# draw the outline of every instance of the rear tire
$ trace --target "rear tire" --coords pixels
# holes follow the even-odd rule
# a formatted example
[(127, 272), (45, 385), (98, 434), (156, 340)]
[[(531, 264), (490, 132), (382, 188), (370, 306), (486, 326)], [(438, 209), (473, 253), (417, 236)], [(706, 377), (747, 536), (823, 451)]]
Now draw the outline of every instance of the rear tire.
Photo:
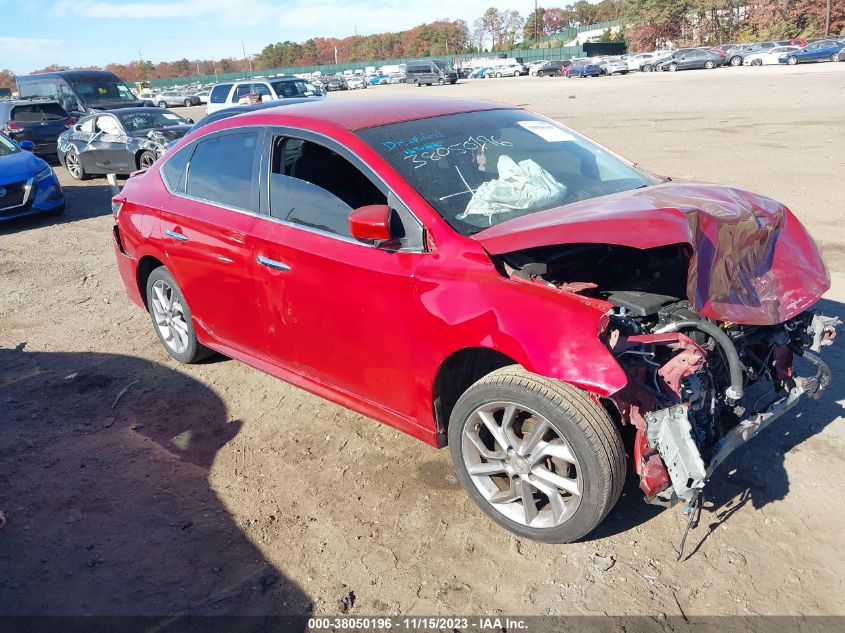
[(835, 53), (831, 55), (830, 60), (832, 62), (840, 61), (839, 60), (839, 53)]
[(708, 61), (705, 62), (704, 67), (706, 69), (713, 69), (715, 65), (713, 61), (708, 60)]
[(138, 169), (149, 169), (154, 163), (156, 159), (155, 153), (149, 150), (146, 150), (139, 155), (138, 160)]
[(213, 351), (199, 343), (193, 324), (190, 310), (178, 285), (169, 270), (162, 266), (153, 270), (147, 279), (146, 288), (147, 303), (154, 329), (162, 345), (170, 356), (182, 363), (188, 364), (195, 363), (212, 355)]
[(751, 65), (754, 66), (762, 66), (762, 60), (758, 58), (756, 58), (751, 61)]
[(451, 457), (463, 487), (484, 512), (499, 524), (520, 537), (547, 543), (568, 543), (586, 536), (605, 518), (619, 498), (626, 476), (626, 455), (617, 427), (604, 409), (585, 392), (570, 385), (528, 372), (519, 366), (509, 366), (487, 375), (470, 387), (457, 402), (451, 415), (448, 432)]
[(157, 107), (163, 109), (167, 108), (167, 103), (163, 101), (161, 101), (157, 103)]
[(743, 61), (742, 57), (738, 56), (733, 56), (729, 61), (730, 65), (733, 66), (738, 66), (742, 65)]
[(670, 72), (674, 72), (678, 70), (678, 65), (675, 63), (673, 63), (668, 66), (668, 71)]
[(438, 80), (438, 85), (441, 86), (445, 85), (445, 83), (443, 79), (442, 78)]

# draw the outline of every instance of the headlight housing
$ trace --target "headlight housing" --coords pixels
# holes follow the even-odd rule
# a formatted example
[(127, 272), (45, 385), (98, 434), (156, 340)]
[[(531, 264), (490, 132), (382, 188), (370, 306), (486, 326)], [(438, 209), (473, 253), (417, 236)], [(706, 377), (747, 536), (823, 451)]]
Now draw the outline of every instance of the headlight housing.
[(54, 172), (50, 166), (46, 166), (46, 167), (37, 173), (33, 178), (33, 183), (40, 183), (54, 176)]

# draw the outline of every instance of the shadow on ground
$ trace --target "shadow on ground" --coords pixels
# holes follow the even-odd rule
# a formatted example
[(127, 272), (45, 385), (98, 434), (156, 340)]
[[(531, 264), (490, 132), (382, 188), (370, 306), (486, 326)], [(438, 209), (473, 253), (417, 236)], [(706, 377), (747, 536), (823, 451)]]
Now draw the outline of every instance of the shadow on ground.
[(128, 615), (132, 616), (277, 615), (309, 614), (310, 596), (266, 561), (238, 527), (209, 485), (208, 473), (219, 449), (236, 438), (242, 423), (228, 418), (225, 405), (216, 394), (190, 377), (159, 364), (128, 356), (88, 353), (28, 353), (22, 345), (15, 349), (0, 349), (0, 505), (7, 522), (0, 532), (0, 615)]
[[(822, 431), (829, 425), (843, 416), (845, 397), (845, 341), (839, 339), (832, 346), (823, 348), (821, 356), (830, 367), (833, 377), (832, 383), (817, 402), (805, 397), (798, 407), (774, 422), (749, 444), (736, 450), (716, 472), (706, 487), (707, 499), (699, 529), (691, 535), (687, 550), (690, 556), (701, 547), (710, 532), (726, 521), (741, 508), (749, 503), (755, 510), (786, 497), (790, 489), (790, 483), (784, 464), (785, 454)], [(586, 540), (593, 540), (619, 534), (648, 521), (661, 512), (662, 508), (645, 504), (635, 475), (629, 474), (622, 496), (610, 515)], [(845, 323), (845, 304), (823, 299), (813, 308), (825, 316), (838, 316)], [(811, 368), (799, 360), (795, 366), (809, 372)], [(680, 507), (671, 510), (681, 512)]]

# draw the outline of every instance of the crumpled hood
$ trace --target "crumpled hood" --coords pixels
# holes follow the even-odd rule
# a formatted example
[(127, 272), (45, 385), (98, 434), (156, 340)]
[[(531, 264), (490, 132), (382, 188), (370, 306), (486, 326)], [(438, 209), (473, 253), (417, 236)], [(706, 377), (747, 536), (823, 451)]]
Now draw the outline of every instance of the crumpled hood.
[(687, 284), (687, 297), (697, 313), (710, 318), (744, 324), (770, 325), (785, 321), (813, 305), (830, 286), (829, 274), (815, 243), (794, 215), (783, 205), (771, 199), (738, 189), (697, 183), (668, 183), (527, 215), (487, 229), (473, 236), (492, 255), (536, 247), (572, 243), (618, 244), (642, 249), (671, 244), (686, 243), (692, 248)]

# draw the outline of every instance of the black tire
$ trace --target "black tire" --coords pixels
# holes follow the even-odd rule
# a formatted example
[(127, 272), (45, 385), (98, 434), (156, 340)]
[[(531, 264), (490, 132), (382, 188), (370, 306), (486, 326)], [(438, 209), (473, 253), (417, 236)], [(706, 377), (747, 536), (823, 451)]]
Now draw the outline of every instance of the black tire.
[[(165, 351), (176, 360), (185, 364), (190, 364), (198, 362), (212, 355), (214, 351), (200, 344), (197, 338), (193, 324), (190, 309), (178, 285), (167, 267), (162, 266), (153, 270), (148, 277), (146, 285), (146, 293), (148, 309), (154, 329)], [(165, 340), (155, 320), (153, 313), (153, 302), (154, 298), (153, 287), (157, 281), (163, 281), (171, 288), (173, 294), (182, 306), (188, 331), (188, 344), (186, 349), (180, 353), (174, 351)]]
[[(584, 392), (568, 384), (530, 373), (516, 364), (488, 374), (473, 385), (460, 397), (451, 414), (448, 435), (451, 456), (459, 479), (466, 491), (486, 514), (503, 527), (523, 538), (548, 543), (566, 543), (580, 539), (592, 531), (608, 514), (620, 496), (626, 476), (626, 455), (617, 427), (606, 411)], [(474, 412), (481, 406), (499, 402), (515, 403), (544, 417), (558, 436), (565, 438), (578, 460), (577, 475), (581, 484), (580, 501), (573, 513), (560, 524), (550, 527), (536, 528), (514, 521), (495, 508), (479, 491), (472, 479), (463, 456), (464, 429)]]
[(839, 60), (839, 53), (835, 53), (831, 55), (830, 60), (832, 62), (840, 61)]
[(80, 180), (80, 181), (88, 179), (89, 177), (81, 163), (78, 152), (75, 147), (76, 146), (71, 145), (64, 158), (64, 165), (70, 175), (76, 180)]
[(145, 150), (138, 155), (137, 165), (138, 169), (149, 169), (154, 163), (156, 159), (155, 153), (149, 150)]
[(496, 78), (500, 78), (502, 77), (502, 73), (500, 72), (496, 72), (494, 76)]
[(543, 71), (537, 71), (536, 76), (541, 77), (545, 76), (544, 75)]
[(421, 87), (422, 84), (420, 83), (418, 79), (414, 79), (413, 84), (418, 87)]
[(439, 86), (443, 86), (445, 83), (443, 79), (442, 78), (438, 80), (438, 84)]
[(193, 105), (191, 100), (190, 99), (186, 99), (184, 102), (184, 106), (187, 107), (189, 107)]
[(705, 62), (704, 67), (706, 69), (713, 69), (715, 66), (714, 62), (710, 60), (709, 60)]
[(641, 71), (644, 72), (652, 72), (654, 68), (652, 65), (646, 64), (641, 67)]
[(670, 65), (669, 63), (668, 70), (670, 72), (674, 72), (678, 70), (678, 65), (675, 63), (671, 63)]
[(762, 66), (762, 60), (758, 58), (756, 58), (751, 61), (751, 65), (754, 66)]
[(742, 65), (743, 61), (742, 57), (738, 56), (734, 56), (730, 58), (729, 63), (732, 66), (738, 66)]
[(793, 55), (788, 57), (787, 62), (788, 65), (796, 65), (798, 62), (798, 58)]
[(167, 103), (163, 101), (161, 101), (157, 103), (157, 107), (163, 109), (167, 108)]

